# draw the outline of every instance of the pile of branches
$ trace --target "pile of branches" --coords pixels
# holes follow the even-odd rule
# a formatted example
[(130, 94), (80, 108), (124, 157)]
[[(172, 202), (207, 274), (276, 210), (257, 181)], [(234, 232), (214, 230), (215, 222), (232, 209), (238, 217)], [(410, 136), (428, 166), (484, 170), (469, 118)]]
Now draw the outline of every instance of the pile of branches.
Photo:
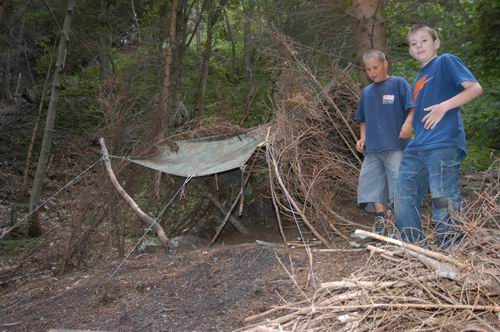
[(353, 223), (345, 219), (338, 210), (341, 196), (355, 197), (357, 181), (361, 160), (355, 149), (356, 136), (355, 131), (356, 125), (353, 120), (357, 108), (359, 88), (350, 76), (350, 66), (343, 68), (334, 63), (329, 66), (329, 72), (320, 71), (316, 73), (305, 60), (309, 51), (280, 34), (270, 32), (279, 47), (273, 47), (273, 54), (277, 59), (276, 63), (280, 64), (273, 104), (274, 108), (274, 119), (271, 133), (268, 139), (268, 163), (270, 164), (271, 188), (277, 214), (289, 219), (296, 219), (306, 225), (309, 231), (327, 247), (333, 247), (335, 235), (345, 238), (342, 228), (348, 226), (352, 229)]
[(247, 318), (247, 322), (267, 318), (265, 324), (259, 324), (249, 327), (248, 331), (333, 331), (405, 331), (410, 330), (443, 331), (497, 331), (500, 327), (500, 221), (500, 192), (497, 183), (494, 186), (478, 195), (476, 200), (468, 203), (460, 217), (461, 228), (464, 236), (460, 244), (449, 252), (444, 252), (433, 246), (427, 249), (400, 242), (394, 239), (362, 231), (355, 232), (381, 241), (381, 246), (366, 246), (372, 252), (366, 266), (355, 273), (348, 279), (324, 283), (306, 300), (277, 307), (258, 315)]

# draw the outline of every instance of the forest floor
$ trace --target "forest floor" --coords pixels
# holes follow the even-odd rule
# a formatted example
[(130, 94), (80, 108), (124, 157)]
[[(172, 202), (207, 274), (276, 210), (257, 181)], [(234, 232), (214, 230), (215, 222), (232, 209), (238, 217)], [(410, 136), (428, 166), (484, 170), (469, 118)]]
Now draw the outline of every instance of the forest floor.
[[(52, 241), (58, 231), (57, 227), (50, 229), (48, 237), (44, 239), (45, 247), (37, 252), (37, 247), (14, 255), (0, 257), (0, 331), (47, 331), (51, 329), (69, 329), (109, 331), (231, 331), (248, 326), (259, 321), (244, 321), (248, 317), (261, 313), (277, 305), (299, 301), (308, 297), (315, 291), (315, 284), (349, 277), (353, 272), (364, 267), (368, 254), (363, 251), (350, 251), (350, 243), (339, 238), (337, 247), (349, 250), (341, 253), (314, 252), (309, 257), (303, 248), (284, 248), (273, 218), (249, 220), (246, 225), (253, 233), (247, 237), (226, 230), (214, 247), (182, 247), (168, 254), (162, 251), (139, 253), (135, 252), (125, 261), (117, 256), (103, 254), (91, 264), (67, 274), (59, 274), (56, 262), (50, 252), (60, 251)], [(363, 225), (369, 230), (371, 217), (356, 206), (353, 198), (349, 197), (341, 205), (342, 215)], [(290, 239), (297, 240), (297, 234), (292, 226), (286, 231)], [(2, 177), (11, 179), (20, 177), (3, 172)], [(254, 240), (262, 240), (275, 245), (258, 245)], [(345, 230), (347, 238), (355, 230)], [(472, 183), (481, 177), (471, 176)], [(8, 181), (14, 187), (17, 181)], [(467, 188), (468, 177), (464, 177)], [(4, 213), (3, 218), (9, 217)]]
[[(340, 280), (363, 267), (367, 257), (365, 252), (328, 253), (314, 252), (311, 260), (303, 248), (285, 247), (279, 233), (271, 206), (257, 214), (260, 218), (247, 218), (245, 225), (252, 234), (245, 236), (235, 232), (229, 224), (213, 247), (199, 245), (181, 247), (170, 253), (159, 250), (139, 253), (134, 251), (126, 261), (115, 252), (94, 252), (90, 262), (64, 274), (59, 271), (69, 237), (68, 227), (64, 223), (68, 215), (61, 207), (69, 205), (53, 200), (42, 212), (45, 234), (41, 239), (30, 242), (26, 249), (10, 252), (2, 245), (0, 257), (0, 331), (47, 331), (51, 329), (69, 329), (111, 331), (231, 331), (256, 322), (244, 322), (245, 318), (265, 311), (276, 305), (303, 299), (314, 292), (314, 283), (332, 280)], [(7, 164), (0, 168), (0, 219), (3, 226), (9, 219), (9, 205), (15, 192), (19, 188), (22, 175)], [(369, 224), (370, 217), (355, 206), (354, 201), (347, 198), (348, 203), (343, 207), (346, 217)], [(61, 177), (49, 175), (49, 182), (46, 187), (47, 192), (53, 192), (63, 184)], [(288, 240), (299, 240), (295, 225), (289, 225), (286, 229)], [(337, 247), (350, 249), (349, 243), (339, 238)], [(130, 248), (135, 240), (130, 240), (125, 247)], [(257, 244), (256, 240), (265, 241), (264, 245)]]
[[(314, 275), (314, 282), (343, 279), (364, 265), (367, 253), (363, 252), (341, 253), (314, 253), (311, 271), (308, 256), (303, 249), (284, 248), (279, 242), (277, 230), (268, 226), (267, 241), (276, 236), (275, 247), (263, 246), (252, 243), (236, 243), (250, 240), (239, 236), (226, 239), (234, 244), (221, 244), (208, 248), (183, 248), (167, 254), (161, 251), (131, 255), (114, 276), (109, 278), (123, 260), (103, 261), (88, 269), (64, 275), (57, 275), (50, 269), (34, 271), (25, 271), (26, 275), (9, 275), (10, 280), (2, 280), (0, 307), (0, 331), (47, 331), (52, 328), (83, 329), (111, 331), (230, 331), (249, 325), (244, 318), (260, 313), (286, 301), (295, 301), (303, 299), (301, 292), (312, 293), (314, 289), (310, 276)], [(249, 237), (266, 232), (265, 225), (258, 224), (259, 231)]]

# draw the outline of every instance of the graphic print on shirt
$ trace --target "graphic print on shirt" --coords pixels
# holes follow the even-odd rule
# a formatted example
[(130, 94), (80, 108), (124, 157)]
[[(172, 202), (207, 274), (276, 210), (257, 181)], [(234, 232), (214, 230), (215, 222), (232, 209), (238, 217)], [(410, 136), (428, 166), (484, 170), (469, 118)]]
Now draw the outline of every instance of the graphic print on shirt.
[(420, 92), (424, 87), (427, 83), (433, 79), (433, 77), (428, 78), (427, 75), (424, 75), (423, 77), (418, 80), (415, 84), (413, 95), (413, 100), (415, 104), (417, 100), (417, 98)]
[(394, 100), (395, 96), (393, 95), (383, 95), (382, 102), (383, 100), (383, 104), (394, 104)]

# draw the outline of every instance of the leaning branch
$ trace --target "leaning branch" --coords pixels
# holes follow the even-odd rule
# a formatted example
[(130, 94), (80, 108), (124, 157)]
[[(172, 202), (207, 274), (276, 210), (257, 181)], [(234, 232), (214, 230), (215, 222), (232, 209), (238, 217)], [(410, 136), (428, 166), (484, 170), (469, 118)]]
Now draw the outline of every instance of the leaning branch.
[(130, 196), (123, 188), (118, 181), (112, 169), (108, 151), (104, 141), (104, 138), (100, 138), (101, 151), (107, 172), (113, 185), (118, 192), (124, 199), (134, 212), (145, 225), (153, 228), (157, 235), (163, 246), (166, 250), (173, 249), (173, 246), (168, 238), (165, 233), (163, 228), (152, 218), (140, 209), (140, 208)]

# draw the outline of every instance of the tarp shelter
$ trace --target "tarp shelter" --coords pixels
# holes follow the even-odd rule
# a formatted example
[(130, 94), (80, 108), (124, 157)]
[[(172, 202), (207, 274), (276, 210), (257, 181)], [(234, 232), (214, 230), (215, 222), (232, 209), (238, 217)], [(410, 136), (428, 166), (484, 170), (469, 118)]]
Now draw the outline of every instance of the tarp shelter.
[(174, 143), (175, 148), (172, 148), (172, 144), (160, 146), (159, 151), (154, 157), (148, 158), (126, 158), (130, 161), (140, 165), (166, 173), (184, 177), (209, 175), (226, 171), (240, 167), (244, 165), (254, 152), (257, 147), (265, 143), (266, 127), (259, 127), (246, 133), (227, 138), (215, 137), (176, 141)]

